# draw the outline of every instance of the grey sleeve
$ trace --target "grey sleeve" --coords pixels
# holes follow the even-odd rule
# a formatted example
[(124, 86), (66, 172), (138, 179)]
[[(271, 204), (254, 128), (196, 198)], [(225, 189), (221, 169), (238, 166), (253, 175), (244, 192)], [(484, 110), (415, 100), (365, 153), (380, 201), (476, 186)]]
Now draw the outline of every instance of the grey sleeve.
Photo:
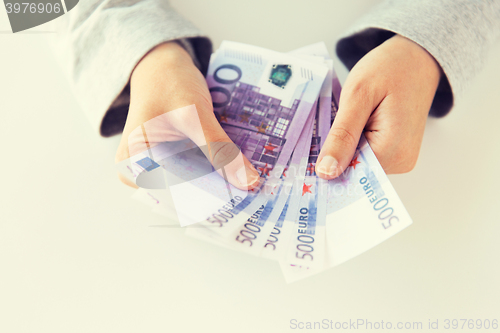
[(129, 97), (129, 81), (132, 71), (145, 54), (157, 45), (167, 41), (176, 40), (189, 52), (198, 68), (205, 74), (212, 49), (211, 41), (206, 37), (193, 25), (179, 14), (164, 0), (83, 0), (72, 10), (58, 20), (58, 33), (53, 48), (71, 83), (77, 99), (94, 127), (102, 136), (111, 136), (122, 131), (128, 111)]
[(396, 34), (406, 37), (423, 47), (434, 57), (441, 67), (444, 74), (441, 79), (430, 113), (431, 115), (439, 117), (448, 113), (455, 101), (459, 100), (475, 75), (481, 68), (489, 48), (500, 36), (500, 0), (388, 0), (375, 7), (370, 13), (358, 21), (337, 44), (336, 49), (337, 54), (346, 66), (350, 69), (368, 52)]

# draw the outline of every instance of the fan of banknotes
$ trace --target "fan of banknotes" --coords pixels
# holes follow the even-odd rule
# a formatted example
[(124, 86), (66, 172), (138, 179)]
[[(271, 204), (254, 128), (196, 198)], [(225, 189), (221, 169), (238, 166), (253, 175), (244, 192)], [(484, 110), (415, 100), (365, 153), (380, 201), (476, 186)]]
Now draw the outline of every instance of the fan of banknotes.
[[(153, 211), (166, 217), (167, 223), (177, 223), (186, 228), (186, 235), (231, 249), (278, 261), (288, 283), (296, 281), (347, 261), (387, 239), (411, 224), (411, 219), (364, 137), (360, 141), (352, 162), (339, 178), (327, 181), (316, 176), (315, 166), (318, 155), (336, 115), (341, 88), (325, 44), (317, 43), (285, 54), (241, 43), (224, 41), (211, 58), (206, 79), (212, 96), (214, 112), (223, 128), (260, 174), (260, 186), (250, 191), (242, 191), (229, 184), (224, 177), (224, 167), (215, 170), (206, 157), (206, 148), (189, 140), (162, 143), (136, 154), (119, 166), (121, 171), (142, 187), (134, 193), (135, 198), (153, 207)], [(171, 117), (179, 112), (193, 113), (193, 126), (200, 126), (196, 118), (196, 106), (192, 105), (169, 113)], [(153, 125), (146, 123), (141, 131)], [(166, 120), (154, 119), (149, 122)]]

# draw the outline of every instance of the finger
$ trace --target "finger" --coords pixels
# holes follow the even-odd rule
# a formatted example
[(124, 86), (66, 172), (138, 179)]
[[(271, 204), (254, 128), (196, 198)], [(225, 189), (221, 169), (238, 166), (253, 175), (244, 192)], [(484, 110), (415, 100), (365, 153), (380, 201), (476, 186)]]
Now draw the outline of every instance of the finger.
[[(417, 103), (408, 102), (407, 99), (396, 98), (393, 94), (383, 100), (372, 115), (367, 123), (364, 134), (380, 164), (386, 174), (394, 174), (410, 172), (415, 166), (417, 161), (424, 132), (427, 114), (418, 110), (419, 106)], [(404, 113), (400, 111), (404, 109)]]
[(118, 177), (121, 182), (126, 185), (133, 188), (138, 189), (139, 187), (134, 183), (126, 177), (120, 173), (118, 173)]
[(215, 117), (209, 91), (203, 76), (194, 65), (189, 55), (177, 43), (167, 44), (156, 48), (138, 64), (131, 78), (131, 107), (128, 115), (118, 158), (130, 156), (149, 150), (159, 143), (187, 137), (193, 141), (206, 155), (217, 171), (236, 187), (243, 189), (251, 189), (259, 184), (259, 176), (248, 160), (226, 134)]
[[(115, 163), (119, 163), (129, 158), (148, 151), (151, 159), (155, 160), (154, 152), (153, 148), (160, 143), (168, 141), (176, 141), (183, 140), (188, 137), (174, 129), (169, 122), (168, 112), (163, 111), (163, 115), (156, 107), (137, 107), (137, 104), (131, 104), (122, 137), (115, 156)], [(132, 181), (125, 176), (119, 173), (118, 176), (121, 182), (128, 186), (136, 188), (137, 174)], [(162, 181), (158, 179), (159, 182), (164, 182)]]
[(210, 106), (197, 108), (194, 104), (179, 109), (170, 111), (155, 117), (141, 124), (131, 131), (125, 131), (128, 137), (123, 139), (117, 154), (117, 162), (148, 150), (152, 153), (151, 148), (162, 142), (185, 138), (191, 139), (205, 154), (219, 174), (236, 187), (244, 190), (253, 188), (259, 184), (259, 175), (248, 160), (240, 151), (227, 135), (218, 122)]
[(370, 89), (370, 84), (360, 78), (355, 78), (347, 82), (341, 94), (339, 105), (339, 110), (320, 153), (318, 157), (318, 162), (316, 166), (316, 171), (319, 177), (326, 179), (333, 179), (339, 176), (349, 165), (351, 161), (363, 130), (371, 114), (383, 98), (382, 94), (376, 90)]
[(204, 145), (208, 148), (206, 152), (207, 157), (218, 172), (222, 176), (230, 183), (236, 187), (241, 189), (248, 190), (257, 186), (259, 182), (259, 174), (245, 156), (241, 152), (237, 145), (233, 143), (218, 121), (213, 112), (212, 107), (204, 106), (197, 108), (199, 122), (199, 126), (193, 126), (192, 121), (189, 127), (184, 133), (200, 147)]

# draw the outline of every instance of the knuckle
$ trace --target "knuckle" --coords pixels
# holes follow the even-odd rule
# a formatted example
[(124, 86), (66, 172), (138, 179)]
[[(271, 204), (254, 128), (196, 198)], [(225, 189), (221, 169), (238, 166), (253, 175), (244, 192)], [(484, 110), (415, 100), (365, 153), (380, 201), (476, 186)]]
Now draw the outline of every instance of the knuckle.
[(405, 164), (404, 172), (406, 173), (411, 171), (416, 167), (417, 161), (417, 157), (411, 156), (412, 157), (408, 158)]
[(354, 96), (365, 97), (370, 94), (371, 89), (369, 85), (363, 80), (354, 80), (356, 81), (351, 81), (349, 85), (349, 89), (347, 91), (348, 94)]
[(387, 174), (396, 174), (407, 173), (413, 170), (417, 164), (418, 156), (418, 149), (411, 148), (411, 145), (402, 140), (397, 144), (390, 140), (388, 141), (378, 142), (373, 148), (376, 155)]
[(402, 162), (395, 168), (393, 173), (407, 173), (413, 170), (414, 167), (415, 166), (410, 163), (406, 162)]
[(225, 141), (219, 140), (213, 140), (209, 143), (210, 151), (210, 155), (211, 161), (214, 167), (214, 168), (218, 169), (228, 164), (236, 158), (240, 152), (238, 146), (232, 142), (228, 142), (227, 139)]
[(346, 128), (342, 127), (333, 127), (330, 131), (328, 135), (329, 139), (336, 143), (339, 143), (347, 147), (351, 147), (357, 145), (358, 141), (352, 131)]
[(356, 81), (351, 81), (344, 94), (344, 98), (349, 101), (356, 101), (357, 104), (365, 105), (366, 104), (372, 104), (374, 97), (374, 91), (373, 87), (364, 80), (354, 80)]
[(399, 149), (393, 158), (396, 162), (397, 167), (396, 170), (397, 173), (407, 173), (413, 170), (415, 167), (417, 163), (418, 158), (418, 154), (415, 153), (406, 149)]

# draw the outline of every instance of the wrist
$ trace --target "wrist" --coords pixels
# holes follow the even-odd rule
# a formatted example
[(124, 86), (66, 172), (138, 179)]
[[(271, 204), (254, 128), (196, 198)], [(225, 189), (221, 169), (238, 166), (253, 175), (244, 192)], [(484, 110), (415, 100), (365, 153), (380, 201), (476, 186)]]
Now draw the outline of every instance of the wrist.
[(170, 68), (173, 66), (185, 66), (194, 65), (194, 64), (189, 54), (176, 40), (170, 41), (158, 45), (152, 49), (141, 59), (132, 72), (131, 77), (131, 85), (135, 81), (139, 81), (143, 74), (147, 75)]
[(395, 36), (390, 39), (396, 43), (398, 47), (402, 48), (413, 65), (416, 66), (429, 81), (429, 83), (435, 85), (436, 89), (442, 74), (442, 70), (440, 66), (434, 57), (424, 48), (415, 42), (401, 35), (396, 34)]

